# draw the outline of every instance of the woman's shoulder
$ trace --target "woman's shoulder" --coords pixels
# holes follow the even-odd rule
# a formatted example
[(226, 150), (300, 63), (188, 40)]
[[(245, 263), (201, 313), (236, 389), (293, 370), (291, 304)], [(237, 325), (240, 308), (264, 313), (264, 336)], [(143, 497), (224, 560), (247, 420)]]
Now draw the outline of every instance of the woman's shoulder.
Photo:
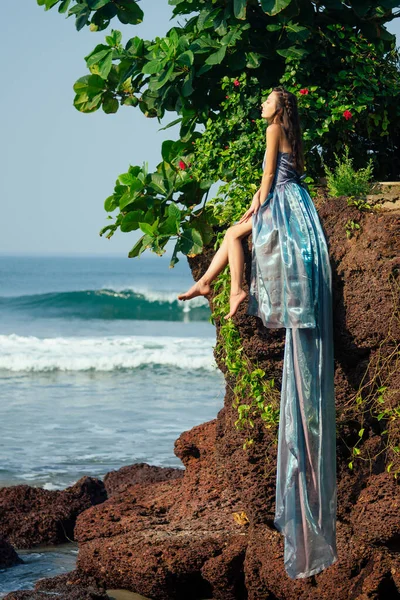
[(266, 134), (269, 135), (280, 136), (281, 130), (281, 125), (277, 123), (272, 123), (268, 125), (266, 129)]

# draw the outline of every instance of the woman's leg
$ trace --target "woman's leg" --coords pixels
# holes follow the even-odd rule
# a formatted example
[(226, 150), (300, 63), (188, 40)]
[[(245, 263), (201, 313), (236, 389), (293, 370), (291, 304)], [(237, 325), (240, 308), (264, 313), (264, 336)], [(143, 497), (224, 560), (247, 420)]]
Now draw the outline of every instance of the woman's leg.
[[(250, 219), (245, 223), (237, 224), (232, 226), (227, 229), (224, 239), (220, 247), (214, 256), (205, 274), (185, 293), (178, 295), (178, 300), (186, 300), (200, 295), (207, 296), (210, 292), (210, 284), (225, 267), (229, 263), (233, 262), (235, 273), (235, 286), (237, 287), (237, 281), (240, 276), (240, 260), (242, 261), (241, 272), (241, 278), (243, 275), (243, 252), (240, 239), (250, 233), (252, 228), (252, 220)], [(237, 244), (240, 246), (240, 250), (233, 240), (238, 239)], [(239, 251), (239, 264), (236, 256)], [(238, 305), (243, 298), (236, 304)], [(229, 257), (229, 249), (231, 257)]]
[(244, 256), (242, 244), (242, 238), (249, 234), (252, 229), (252, 220), (251, 218), (246, 222), (235, 225), (229, 228), (226, 234), (226, 238), (228, 247), (228, 257), (231, 275), (230, 312), (224, 318), (230, 319), (236, 312), (239, 305), (245, 298), (246, 294), (242, 288), (244, 265)]
[(225, 268), (228, 263), (228, 251), (226, 233), (224, 239), (220, 247), (214, 256), (205, 274), (185, 293), (178, 295), (178, 300), (186, 300), (200, 295), (207, 296), (210, 292), (210, 284), (221, 271)]

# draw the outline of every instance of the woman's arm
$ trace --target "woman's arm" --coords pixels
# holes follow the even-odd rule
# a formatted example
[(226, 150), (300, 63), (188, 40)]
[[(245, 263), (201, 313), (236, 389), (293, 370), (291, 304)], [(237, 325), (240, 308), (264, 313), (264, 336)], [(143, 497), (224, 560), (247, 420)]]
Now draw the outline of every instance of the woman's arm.
[(268, 150), (266, 153), (266, 161), (262, 178), (260, 190), (260, 200), (261, 204), (265, 201), (270, 191), (275, 174), (277, 162), (277, 157), (279, 148), (281, 129), (280, 125), (273, 123), (267, 127), (266, 134), (266, 145)]
[(244, 214), (238, 223), (246, 222), (253, 214), (257, 213), (260, 206), (266, 199), (271, 188), (275, 173), (280, 139), (280, 126), (277, 124), (271, 124), (266, 131), (266, 140), (268, 151), (266, 154), (266, 162), (260, 188), (254, 195), (251, 206)]

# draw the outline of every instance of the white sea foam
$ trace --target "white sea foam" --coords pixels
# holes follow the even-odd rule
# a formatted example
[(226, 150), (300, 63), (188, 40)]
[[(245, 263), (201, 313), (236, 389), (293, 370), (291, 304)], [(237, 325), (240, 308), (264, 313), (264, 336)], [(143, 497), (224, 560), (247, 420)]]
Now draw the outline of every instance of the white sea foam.
[(193, 370), (202, 369), (214, 371), (216, 367), (212, 351), (214, 339), (207, 338), (184, 337), (180, 338), (165, 336), (156, 337), (148, 336), (69, 337), (42, 338), (12, 334), (10, 335), (0, 335), (0, 369), (12, 371), (85, 371), (89, 370), (100, 371), (110, 371), (120, 369), (132, 369), (154, 365), (161, 365)]
[(207, 298), (200, 296), (184, 301), (179, 301), (177, 297), (179, 293), (186, 290), (176, 291), (158, 291), (143, 287), (120, 286), (110, 286), (104, 285), (98, 292), (99, 294), (110, 295), (117, 297), (126, 297), (127, 293), (139, 295), (143, 296), (144, 299), (150, 302), (165, 302), (172, 303), (177, 302), (184, 307), (184, 310), (201, 306), (208, 306), (208, 302)]

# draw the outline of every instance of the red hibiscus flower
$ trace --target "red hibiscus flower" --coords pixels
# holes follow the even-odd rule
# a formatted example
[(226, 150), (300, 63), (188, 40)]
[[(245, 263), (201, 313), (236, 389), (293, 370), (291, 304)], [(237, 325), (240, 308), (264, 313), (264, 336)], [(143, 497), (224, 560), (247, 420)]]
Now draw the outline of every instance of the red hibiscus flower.
[(308, 88), (302, 88), (304, 89), (300, 89), (300, 94), (304, 95), (309, 93), (309, 92)]
[(352, 114), (349, 110), (345, 110), (343, 113), (344, 118), (347, 120), (351, 119), (352, 118)]
[(236, 87), (240, 85), (240, 84), (239, 80), (235, 79), (234, 82), (233, 82)]
[(186, 165), (181, 159), (179, 162), (179, 168), (183, 170), (186, 169)]

